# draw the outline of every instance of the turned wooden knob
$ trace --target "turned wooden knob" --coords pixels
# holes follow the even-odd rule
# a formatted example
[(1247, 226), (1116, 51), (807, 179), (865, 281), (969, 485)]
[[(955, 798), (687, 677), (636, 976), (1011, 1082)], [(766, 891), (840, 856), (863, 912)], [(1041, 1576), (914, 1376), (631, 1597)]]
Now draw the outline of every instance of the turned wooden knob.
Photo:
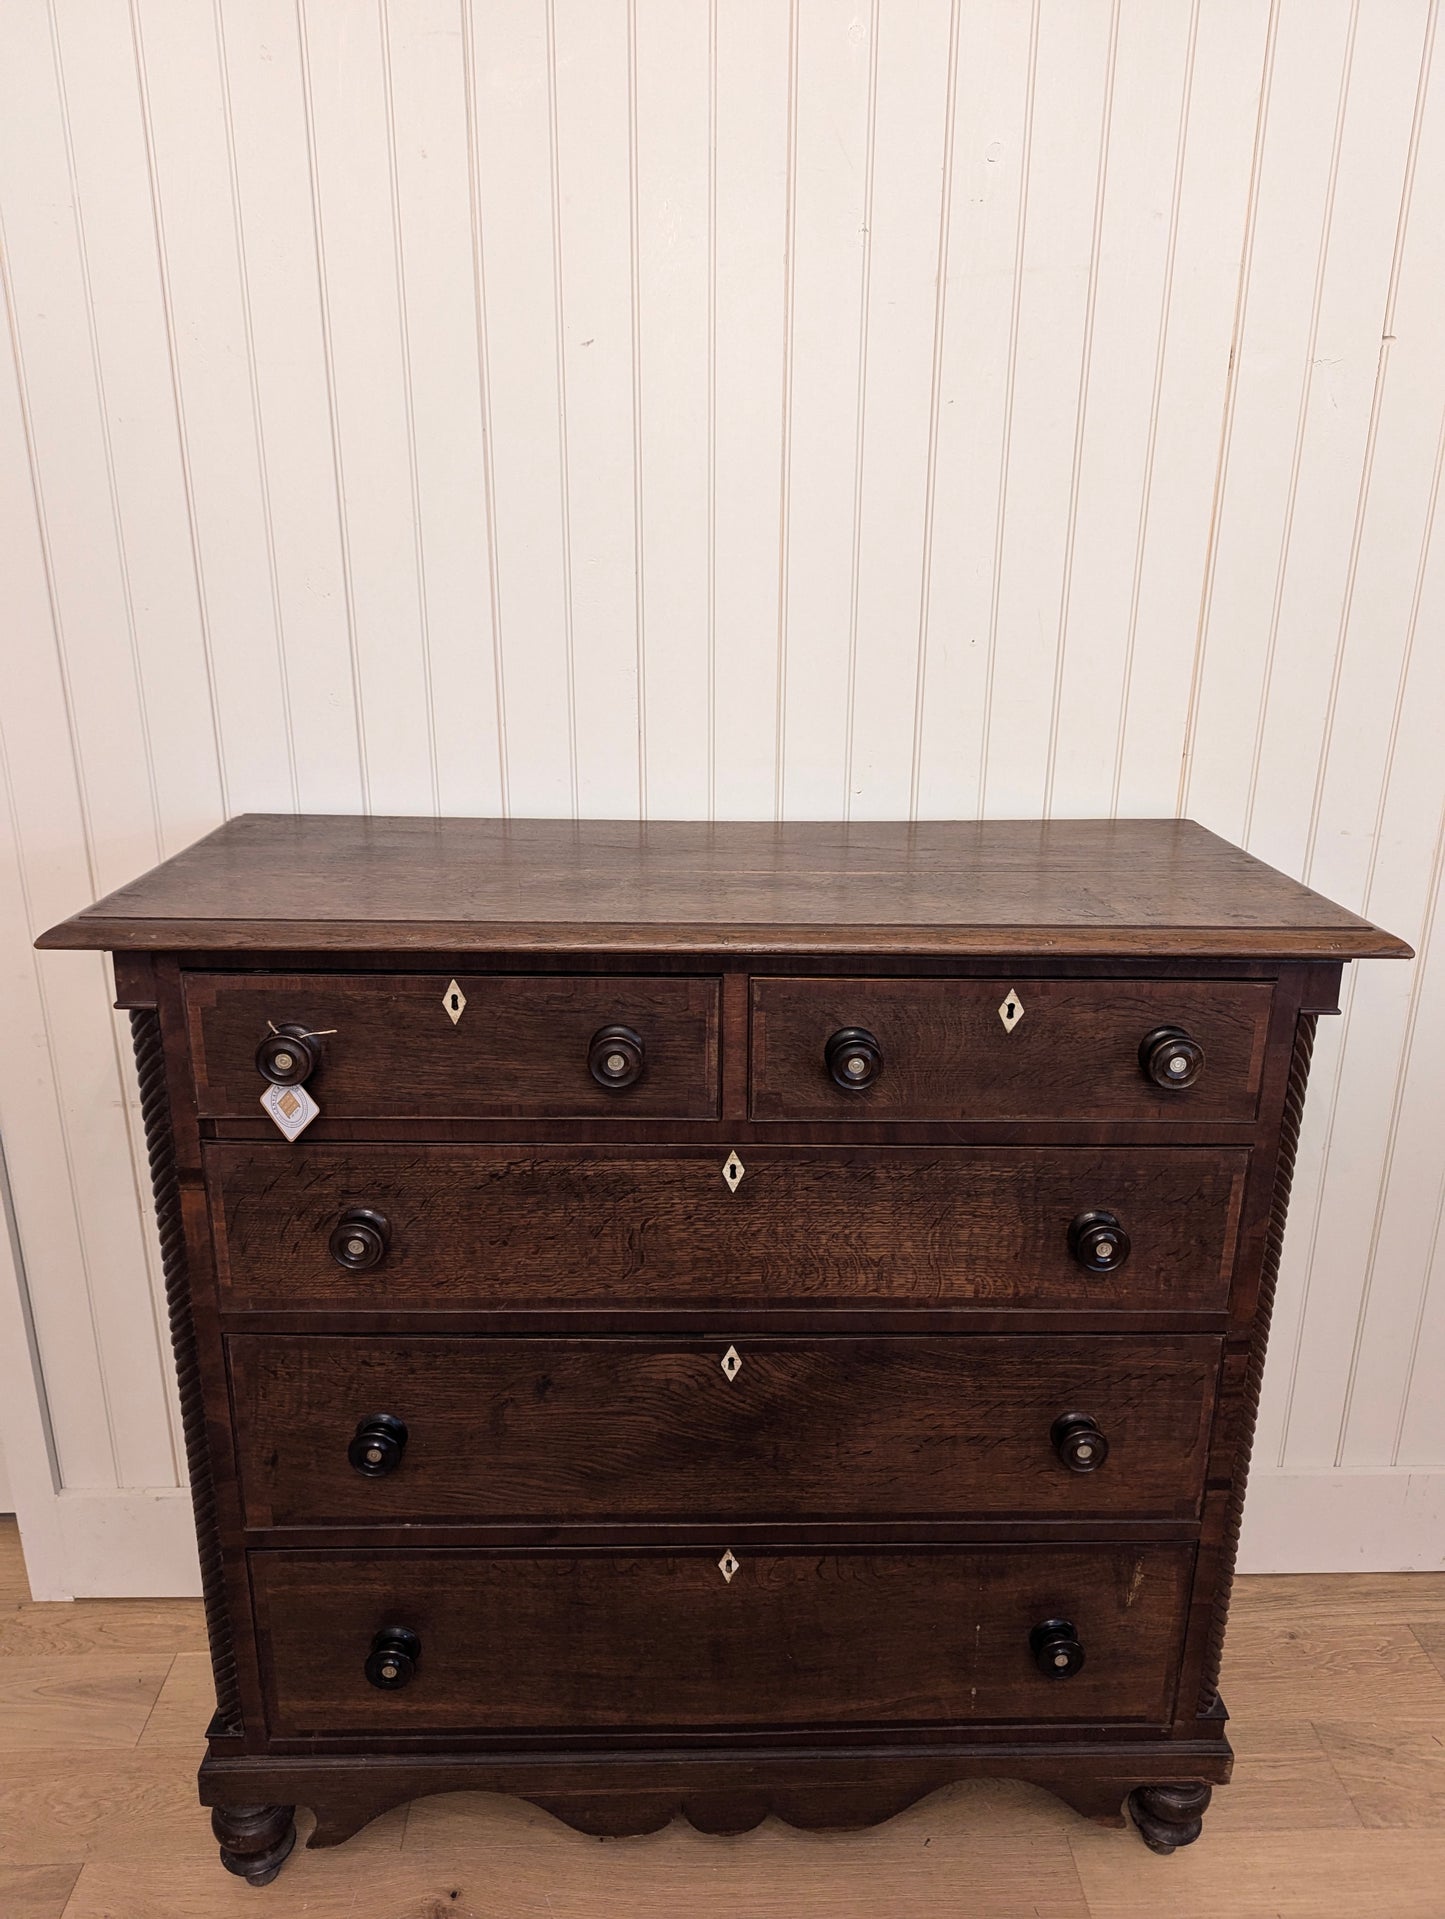
[(1029, 1643), (1034, 1659), (1041, 1672), (1051, 1678), (1068, 1678), (1077, 1673), (1084, 1664), (1085, 1654), (1072, 1623), (1061, 1619), (1051, 1619), (1040, 1623), (1031, 1630)]
[(255, 1063), (262, 1077), (274, 1084), (286, 1086), (303, 1084), (319, 1063), (320, 1049), (317, 1037), (300, 1025), (291, 1024), (282, 1026), (266, 1035), (257, 1047)]
[(1162, 1089), (1182, 1089), (1194, 1085), (1202, 1072), (1205, 1061), (1204, 1049), (1183, 1028), (1171, 1025), (1155, 1029), (1141, 1042), (1139, 1053), (1141, 1068), (1147, 1078)]
[(635, 1030), (623, 1025), (612, 1025), (597, 1030), (590, 1043), (588, 1057), (589, 1070), (598, 1084), (609, 1090), (621, 1090), (634, 1084), (642, 1074), (645, 1060), (644, 1040)]
[(406, 1627), (390, 1626), (377, 1631), (364, 1667), (366, 1679), (379, 1689), (394, 1690), (406, 1685), (414, 1675), (421, 1656), (421, 1643), (417, 1634)]
[(1090, 1272), (1099, 1273), (1111, 1272), (1124, 1264), (1130, 1254), (1131, 1240), (1114, 1213), (1101, 1209), (1078, 1214), (1068, 1227), (1068, 1248), (1075, 1261)]
[(337, 1264), (350, 1271), (365, 1271), (378, 1265), (386, 1255), (390, 1241), (390, 1226), (386, 1218), (377, 1212), (361, 1208), (352, 1208), (343, 1213), (329, 1238), (329, 1252)]
[(1108, 1459), (1109, 1440), (1090, 1415), (1079, 1413), (1068, 1413), (1055, 1420), (1051, 1429), (1051, 1442), (1060, 1460), (1073, 1472), (1083, 1474), (1095, 1471)]
[(356, 1471), (367, 1477), (383, 1477), (394, 1471), (401, 1463), (408, 1436), (408, 1428), (404, 1421), (387, 1414), (377, 1414), (361, 1419), (348, 1448), (348, 1461)]
[(881, 1047), (874, 1034), (863, 1028), (847, 1028), (834, 1032), (825, 1044), (824, 1054), (826, 1067), (832, 1079), (841, 1089), (852, 1090), (864, 1088), (874, 1083), (882, 1072), (883, 1056)]

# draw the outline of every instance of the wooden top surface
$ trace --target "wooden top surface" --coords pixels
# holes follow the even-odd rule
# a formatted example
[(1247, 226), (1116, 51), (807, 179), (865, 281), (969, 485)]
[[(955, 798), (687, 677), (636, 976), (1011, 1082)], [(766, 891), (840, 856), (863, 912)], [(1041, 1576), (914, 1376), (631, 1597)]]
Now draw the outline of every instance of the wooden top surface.
[(743, 948), (778, 954), (1058, 955), (1324, 959), (1411, 955), (1404, 943), (1188, 821), (718, 823), (392, 818), (246, 814), (42, 936), (40, 947), (175, 950), (718, 952)]

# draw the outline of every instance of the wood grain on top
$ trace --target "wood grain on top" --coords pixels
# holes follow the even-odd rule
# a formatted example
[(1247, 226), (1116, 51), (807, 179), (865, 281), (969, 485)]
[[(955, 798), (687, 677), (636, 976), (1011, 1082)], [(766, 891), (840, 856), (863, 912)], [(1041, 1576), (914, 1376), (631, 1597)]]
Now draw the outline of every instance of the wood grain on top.
[(717, 823), (395, 818), (246, 814), (42, 936), (40, 947), (184, 950), (720, 951), (738, 948), (785, 954), (865, 953), (1338, 958), (1411, 955), (1401, 941), (1187, 820)]

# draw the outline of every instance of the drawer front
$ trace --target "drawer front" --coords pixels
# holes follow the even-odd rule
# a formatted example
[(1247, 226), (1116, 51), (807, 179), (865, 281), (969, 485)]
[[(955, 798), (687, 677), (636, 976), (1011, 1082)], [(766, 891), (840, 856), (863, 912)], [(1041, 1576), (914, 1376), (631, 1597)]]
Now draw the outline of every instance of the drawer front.
[[(927, 1149), (746, 1148), (743, 1176), (730, 1190), (720, 1149), (337, 1146), (218, 1144), (206, 1149), (219, 1282), (226, 1307), (373, 1311), (704, 1308), (793, 1303), (928, 1307), (982, 1305), (1017, 1309), (1223, 1311), (1227, 1298), (1247, 1152), (1197, 1148)], [(1111, 1272), (1090, 1272), (1070, 1250), (1070, 1223), (1104, 1211), (1133, 1243), (1126, 1259)], [(337, 1264), (330, 1240), (350, 1208), (380, 1217), (387, 1243), (378, 1263), (358, 1272)]]
[[(407, 974), (246, 976), (194, 973), (186, 975), (185, 989), (200, 1116), (256, 1118), (267, 1083), (256, 1069), (255, 1051), (272, 1027), (294, 1026), (319, 1036), (320, 1062), (305, 1082), (327, 1118), (563, 1118), (594, 1117), (713, 1118), (718, 1112), (719, 981), (711, 978)], [(642, 1043), (642, 1071), (626, 1086), (601, 1085), (593, 1076), (588, 1057), (595, 1036), (614, 1025), (628, 1028)]]
[[(1089, 979), (864, 979), (766, 978), (752, 982), (751, 1114), (758, 1120), (1049, 1120), (1252, 1121), (1256, 1110), (1272, 991), (1268, 983)], [(1165, 1027), (1180, 1028), (1203, 1049), (1203, 1066), (1186, 1072), (1188, 1084), (1155, 1085), (1141, 1057), (1141, 1043)], [(881, 1060), (864, 1064), (866, 1083), (837, 1084), (829, 1069), (827, 1046), (833, 1034), (861, 1030), (875, 1041)]]
[[(694, 1552), (436, 1551), (345, 1553), (259, 1552), (250, 1557), (274, 1736), (344, 1733), (711, 1730), (839, 1725), (907, 1726), (1032, 1719), (1165, 1722), (1170, 1711), (1194, 1546), (738, 1552), (730, 1580), (719, 1566), (728, 1542)], [(394, 1691), (369, 1684), (363, 1669), (377, 1632), (400, 1625), (421, 1642), (413, 1678)], [(1032, 1628), (1054, 1618), (1073, 1624), (1086, 1658), (1072, 1678), (1045, 1677), (1029, 1647)]]
[[(250, 1525), (462, 1522), (956, 1517), (1183, 1518), (1197, 1515), (1221, 1343), (1207, 1335), (734, 1339), (232, 1337), (228, 1346), (246, 1515)], [(375, 1461), (347, 1459), (357, 1429), (380, 1413), (404, 1425), (398, 1457), (394, 1427)], [(1087, 1417), (1083, 1457), (1070, 1464), (1068, 1436), (1054, 1424), (1068, 1414)]]

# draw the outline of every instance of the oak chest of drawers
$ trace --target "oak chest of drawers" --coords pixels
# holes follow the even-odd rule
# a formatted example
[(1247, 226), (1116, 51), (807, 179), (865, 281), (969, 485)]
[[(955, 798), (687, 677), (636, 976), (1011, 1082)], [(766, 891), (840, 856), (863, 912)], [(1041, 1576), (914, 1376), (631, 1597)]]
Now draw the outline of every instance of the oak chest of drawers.
[(697, 826), (245, 817), (46, 936), (43, 945), (110, 948), (134, 1032), (184, 1417), (218, 1705), (200, 1781), (227, 1867), (265, 1884), (291, 1850), (295, 1805), (315, 1809), (313, 1844), (335, 1843), (409, 1797), (468, 1787), (519, 1794), (591, 1833), (640, 1832), (682, 1813), (702, 1829), (869, 1823), (954, 1779), (995, 1773), (1040, 1783), (1092, 1818), (1137, 1826), (1161, 1851), (1189, 1841), (1232, 1762), (1216, 1685), (1273, 1287), (1316, 1015), (1335, 1010), (1342, 963), (1408, 948), (1187, 822)]

